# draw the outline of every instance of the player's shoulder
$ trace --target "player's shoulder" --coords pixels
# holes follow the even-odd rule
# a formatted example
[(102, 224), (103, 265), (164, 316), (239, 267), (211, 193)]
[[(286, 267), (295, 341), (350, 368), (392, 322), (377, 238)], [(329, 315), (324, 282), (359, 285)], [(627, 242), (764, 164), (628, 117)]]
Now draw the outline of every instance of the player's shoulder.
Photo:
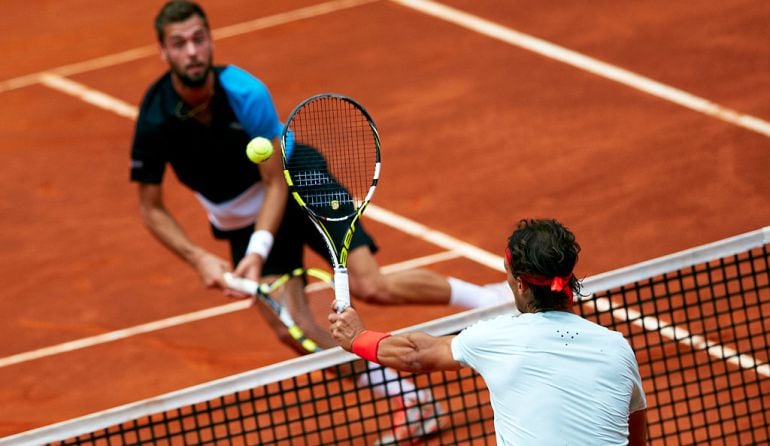
[(605, 346), (629, 353), (634, 354), (630, 344), (625, 336), (620, 332), (594, 322), (577, 315), (574, 315), (576, 321), (578, 321), (577, 325), (583, 332), (592, 332), (596, 340), (600, 340)]
[(515, 325), (526, 325), (527, 321), (519, 318), (524, 315), (514, 314), (502, 314), (486, 319), (481, 319), (468, 326), (464, 331), (466, 336), (469, 335), (476, 335), (485, 336), (489, 333), (500, 333), (502, 328), (505, 327), (509, 328)]
[(264, 92), (267, 93), (267, 87), (261, 80), (243, 68), (230, 64), (232, 65), (218, 66), (214, 67), (218, 79), (221, 86), (230, 94), (244, 95)]
[(619, 339), (622, 340), (624, 339), (622, 334), (605, 326), (576, 314), (572, 313), (566, 313), (575, 321), (576, 325), (581, 325), (585, 331), (592, 331), (596, 333), (601, 336), (603, 336), (617, 340)]

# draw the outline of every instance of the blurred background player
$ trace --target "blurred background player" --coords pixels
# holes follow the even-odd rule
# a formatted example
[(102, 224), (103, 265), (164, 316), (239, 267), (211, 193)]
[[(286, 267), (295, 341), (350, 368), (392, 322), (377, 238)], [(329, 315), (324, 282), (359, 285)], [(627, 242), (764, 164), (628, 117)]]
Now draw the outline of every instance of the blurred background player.
[(498, 445), (533, 445), (579, 444), (592, 445), (644, 445), (646, 438), (646, 401), (638, 366), (633, 350), (621, 334), (591, 322), (572, 312), (573, 294), (580, 294), (580, 285), (573, 272), (580, 248), (571, 232), (555, 220), (522, 220), (508, 240), (505, 265), (508, 281), (521, 315), (504, 315), (474, 324), (456, 336), (434, 337), (420, 332), (395, 335), (366, 331), (355, 310), (350, 308), (339, 314), (329, 314), (332, 335), (343, 348), (373, 362), (409, 372), (459, 369), (468, 365), (482, 376), (489, 390)]
[[(131, 180), (138, 184), (139, 206), (143, 223), (158, 240), (195, 269), (205, 286), (224, 288), (222, 274), (235, 268), (235, 274), (255, 280), (271, 275), (281, 274), (303, 265), (303, 246), (309, 245), (327, 259), (326, 249), (320, 236), (288, 194), (279, 157), (275, 156), (256, 166), (245, 156), (245, 147), (253, 137), (262, 136), (277, 143), (282, 127), (269, 91), (261, 81), (234, 65), (212, 65), (213, 45), (208, 20), (202, 8), (193, 2), (175, 0), (164, 4), (156, 18), (155, 25), (161, 58), (169, 64), (169, 70), (150, 87), (144, 96), (137, 121), (131, 153)], [(376, 245), (363, 228), (358, 228), (348, 260), (351, 294), (366, 301), (381, 304), (424, 303), (451, 304), (470, 307), (489, 304), (501, 298), (497, 293), (453, 278), (448, 279), (427, 270), (415, 269), (383, 276), (373, 255)], [(206, 210), (214, 237), (230, 242), (232, 263), (194, 243), (186, 234), (164, 203), (161, 184), (167, 164), (171, 166), (179, 180), (192, 191)], [(293, 310), (295, 319), (308, 334), (319, 336), (327, 331), (309, 325), (308, 314), (300, 280), (296, 279), (289, 289), (287, 305)]]

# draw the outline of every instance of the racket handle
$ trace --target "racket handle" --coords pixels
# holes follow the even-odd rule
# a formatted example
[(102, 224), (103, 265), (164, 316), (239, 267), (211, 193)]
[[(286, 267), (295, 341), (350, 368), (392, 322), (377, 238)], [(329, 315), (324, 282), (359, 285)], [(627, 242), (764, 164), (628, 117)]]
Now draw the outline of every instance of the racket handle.
[(248, 279), (236, 276), (229, 272), (225, 272), (223, 276), (226, 285), (230, 288), (237, 291), (248, 294), (253, 295), (257, 295), (259, 287), (259, 284), (255, 281)]
[(336, 267), (334, 271), (335, 306), (334, 310), (338, 313), (341, 313), (350, 306), (350, 298), (348, 274), (346, 267)]

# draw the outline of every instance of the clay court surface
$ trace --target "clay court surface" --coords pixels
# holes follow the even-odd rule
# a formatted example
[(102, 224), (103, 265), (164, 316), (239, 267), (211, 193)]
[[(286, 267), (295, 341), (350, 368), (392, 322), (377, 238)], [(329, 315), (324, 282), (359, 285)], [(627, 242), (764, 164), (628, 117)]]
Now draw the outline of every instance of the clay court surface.
[[(304, 98), (320, 92), (344, 93), (363, 102), (379, 125), (383, 144), (383, 172), (373, 204), (498, 256), (515, 221), (525, 217), (555, 217), (571, 228), (583, 246), (578, 275), (593, 275), (766, 226), (770, 221), (770, 46), (770, 3), (757, 1), (681, 2), (562, 2), (445, 0), (441, 3), (497, 25), (484, 33), (395, 1), (329, 2), (327, 11), (303, 9), (320, 1), (204, 1), (216, 37), (215, 62), (239, 64), (261, 78), (271, 89), (282, 119)], [(0, 19), (0, 64), (0, 191), (0, 275), (0, 359), (230, 303), (221, 292), (203, 289), (195, 273), (160, 246), (140, 224), (135, 186), (128, 181), (128, 157), (134, 122), (131, 115), (148, 85), (166, 69), (157, 54), (151, 22), (161, 1), (69, 1), (4, 2)], [(216, 379), (294, 357), (293, 351), (279, 343), (253, 308), (0, 366), (0, 437)], [(385, 266), (447, 250), (375, 219), (364, 219), (381, 246), (378, 260)], [(227, 247), (212, 240), (202, 209), (169, 172), (164, 190), (170, 207), (192, 238), (226, 257)], [(360, 310), (372, 329), (392, 330), (460, 311), (446, 307), (380, 308), (359, 304)], [(593, 72), (507, 41), (514, 30), (573, 51), (571, 62), (586, 56), (632, 74), (630, 83), (609, 79), (607, 69)], [(489, 266), (472, 258), (460, 257), (427, 265), (431, 269), (482, 284), (504, 280), (500, 262)], [(633, 80), (651, 80), (695, 99), (683, 105)], [(312, 301), (319, 319), (326, 317), (327, 299)]]

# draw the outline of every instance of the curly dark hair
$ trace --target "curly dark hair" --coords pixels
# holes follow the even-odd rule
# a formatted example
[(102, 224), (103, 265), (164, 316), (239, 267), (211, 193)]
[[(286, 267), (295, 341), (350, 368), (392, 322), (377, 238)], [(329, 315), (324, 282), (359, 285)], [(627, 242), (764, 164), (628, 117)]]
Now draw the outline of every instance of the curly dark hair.
[(155, 19), (154, 25), (158, 40), (162, 45), (164, 38), (164, 27), (169, 24), (181, 22), (186, 20), (194, 15), (198, 15), (202, 20), (205, 27), (209, 30), (209, 25), (207, 17), (201, 6), (194, 2), (187, 0), (169, 0), (160, 10)]
[[(520, 221), (508, 240), (508, 248), (511, 257), (510, 262), (511, 270), (514, 277), (519, 277), (523, 275), (548, 278), (569, 276), (573, 271), (578, 259), (580, 248), (572, 232), (556, 220), (542, 220), (530, 219)], [(548, 285), (542, 286), (527, 284), (532, 290), (534, 299), (532, 305), (539, 311), (559, 310), (567, 308), (572, 304), (569, 296), (562, 291), (552, 291)], [(569, 280), (568, 285), (575, 295), (580, 295), (581, 286), (579, 280), (573, 276)]]

